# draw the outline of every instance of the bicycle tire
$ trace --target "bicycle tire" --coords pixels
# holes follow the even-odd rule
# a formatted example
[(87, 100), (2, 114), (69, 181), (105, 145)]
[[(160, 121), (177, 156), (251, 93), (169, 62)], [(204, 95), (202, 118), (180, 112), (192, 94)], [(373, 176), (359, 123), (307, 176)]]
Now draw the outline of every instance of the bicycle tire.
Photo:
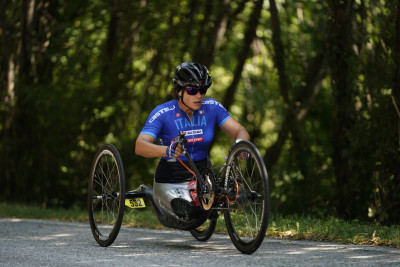
[(190, 230), (191, 235), (196, 239), (199, 241), (206, 241), (210, 239), (214, 232), (217, 224), (217, 218), (210, 218), (212, 219), (207, 219), (207, 220), (204, 224), (197, 228), (192, 230)]
[(262, 243), (264, 239), (268, 225), (269, 213), (269, 190), (267, 170), (258, 149), (250, 141), (240, 141), (231, 151), (227, 160), (227, 167), (225, 179), (225, 185), (227, 190), (232, 190), (236, 192), (236, 188), (239, 188), (235, 202), (226, 203), (228, 207), (224, 212), (225, 223), (231, 240), (237, 249), (245, 254), (250, 254), (256, 251)]
[(92, 233), (98, 244), (104, 247), (111, 245), (115, 240), (120, 230), (124, 213), (125, 197), (125, 177), (124, 170), (121, 158), (115, 146), (111, 144), (105, 144), (97, 150), (90, 172), (88, 194), (88, 206), (89, 220)]

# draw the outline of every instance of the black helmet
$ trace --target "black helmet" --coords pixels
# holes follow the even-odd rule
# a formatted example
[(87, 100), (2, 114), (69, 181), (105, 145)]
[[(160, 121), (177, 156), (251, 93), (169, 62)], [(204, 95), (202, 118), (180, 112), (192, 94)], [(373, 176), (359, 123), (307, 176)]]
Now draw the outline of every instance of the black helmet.
[(189, 85), (196, 87), (202, 87), (206, 89), (210, 87), (212, 83), (212, 79), (208, 72), (208, 70), (205, 66), (198, 63), (192, 62), (184, 62), (177, 67), (175, 73), (173, 81), (177, 86), (178, 91), (183, 87)]

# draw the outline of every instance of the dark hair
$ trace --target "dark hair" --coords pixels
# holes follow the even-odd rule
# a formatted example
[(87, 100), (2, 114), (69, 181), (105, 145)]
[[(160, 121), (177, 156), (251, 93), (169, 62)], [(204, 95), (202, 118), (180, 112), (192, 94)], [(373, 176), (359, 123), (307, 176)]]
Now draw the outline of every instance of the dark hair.
[(179, 99), (180, 96), (178, 94), (181, 89), (176, 88), (179, 86), (175, 86), (171, 89), (170, 94), (171, 98), (174, 99)]

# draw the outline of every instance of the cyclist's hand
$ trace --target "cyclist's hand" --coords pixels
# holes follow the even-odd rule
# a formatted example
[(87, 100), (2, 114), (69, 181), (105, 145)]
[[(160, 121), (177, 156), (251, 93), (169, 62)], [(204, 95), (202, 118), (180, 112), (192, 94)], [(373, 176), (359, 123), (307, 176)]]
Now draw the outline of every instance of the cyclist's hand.
[(238, 157), (240, 157), (238, 158), (242, 160), (249, 159), (250, 155), (249, 153), (245, 152), (241, 153)]
[[(240, 157), (238, 158), (244, 160), (249, 158), (250, 156), (250, 154), (246, 152), (241, 153), (238, 157)], [(238, 139), (233, 143), (233, 147), (238, 143), (241, 141), (242, 141), (242, 139)]]
[(175, 150), (174, 157), (179, 157), (183, 155), (184, 151), (181, 146), (181, 144), (178, 144)]
[(178, 157), (182, 155), (183, 154), (183, 150), (181, 146), (181, 144), (177, 143), (176, 139), (175, 139), (171, 142), (170, 146), (167, 147), (166, 152), (167, 156), (171, 158), (176, 157)]

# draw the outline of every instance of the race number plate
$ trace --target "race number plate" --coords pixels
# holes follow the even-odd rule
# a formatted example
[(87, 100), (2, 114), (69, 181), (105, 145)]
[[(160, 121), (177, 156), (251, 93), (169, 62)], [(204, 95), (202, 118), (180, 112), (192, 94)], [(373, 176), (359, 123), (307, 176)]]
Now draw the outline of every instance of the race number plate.
[(144, 201), (143, 198), (138, 198), (134, 199), (125, 199), (125, 205), (131, 208), (145, 208), (146, 206)]

